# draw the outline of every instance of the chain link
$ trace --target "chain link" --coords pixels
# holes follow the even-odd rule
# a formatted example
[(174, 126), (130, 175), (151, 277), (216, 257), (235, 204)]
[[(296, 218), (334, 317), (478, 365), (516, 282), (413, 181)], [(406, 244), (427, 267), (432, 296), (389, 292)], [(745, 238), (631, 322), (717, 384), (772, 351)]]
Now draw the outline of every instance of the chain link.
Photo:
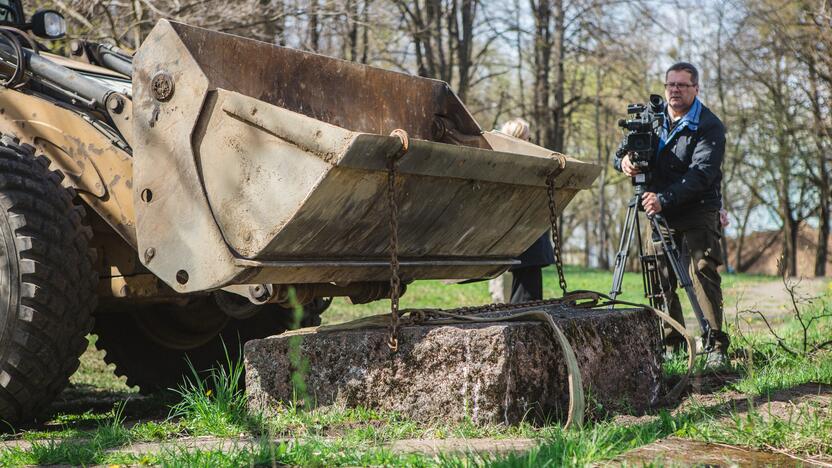
[(559, 171), (554, 171), (546, 178), (551, 234), (553, 248), (553, 252), (559, 280), (559, 285), (564, 295), (567, 295), (567, 285), (563, 269), (561, 250), (561, 242), (557, 222), (557, 214), (555, 194), (555, 179)]
[(399, 159), (409, 150), (409, 139), (407, 133), (401, 129), (396, 129), (390, 134), (399, 138), (401, 142), (401, 148), (389, 156), (387, 163), (388, 174), (387, 181), (387, 187), (390, 237), (389, 241), (390, 259), (390, 334), (387, 345), (392, 352), (398, 351), (399, 303), (401, 281), (399, 274), (398, 247), (398, 209), (396, 191), (397, 167)]

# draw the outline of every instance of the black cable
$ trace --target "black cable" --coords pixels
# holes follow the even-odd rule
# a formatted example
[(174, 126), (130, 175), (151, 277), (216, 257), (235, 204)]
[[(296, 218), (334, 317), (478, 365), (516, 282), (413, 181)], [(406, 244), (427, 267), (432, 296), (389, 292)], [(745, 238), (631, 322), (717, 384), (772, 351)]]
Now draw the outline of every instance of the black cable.
[(0, 25), (0, 36), (8, 40), (14, 52), (16, 63), (7, 62), (10, 66), (14, 67), (14, 71), (8, 79), (4, 80), (0, 79), (0, 86), (11, 88), (17, 87), (26, 83), (25, 74), (26, 61), (22, 46), (20, 43), (19, 38), (11, 31)]
[(25, 39), (28, 44), (32, 54), (39, 55), (37, 43), (25, 32), (15, 27), (0, 25), (0, 36), (5, 37), (9, 42), (14, 52), (16, 63), (8, 63), (16, 69), (7, 80), (0, 80), (0, 86), (15, 88), (25, 85), (28, 81), (27, 70), (27, 59), (21, 43), (21, 38)]
[(34, 54), (39, 55), (39, 49), (38, 45), (30, 35), (21, 29), (10, 26), (0, 25), (0, 29), (8, 31), (17, 35), (18, 38), (22, 38), (26, 40), (29, 45), (29, 48)]

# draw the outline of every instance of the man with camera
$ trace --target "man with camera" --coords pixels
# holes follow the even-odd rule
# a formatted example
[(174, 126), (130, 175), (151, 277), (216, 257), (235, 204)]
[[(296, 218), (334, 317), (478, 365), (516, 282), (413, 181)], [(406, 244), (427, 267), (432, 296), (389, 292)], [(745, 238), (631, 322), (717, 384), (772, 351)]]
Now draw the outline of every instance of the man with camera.
[[(651, 179), (640, 201), (648, 217), (660, 213), (666, 220), (674, 240), (680, 251), (682, 267), (689, 269), (695, 295), (701, 307), (704, 318), (711, 324), (710, 339), (713, 347), (708, 359), (709, 365), (718, 366), (727, 363), (728, 335), (722, 331), (722, 303), (721, 278), (716, 268), (723, 263), (719, 240), (720, 212), (722, 201), (720, 186), (722, 178), (721, 166), (725, 147), (725, 131), (722, 123), (697, 97), (699, 90), (697, 69), (690, 63), (678, 62), (666, 71), (665, 88), (666, 105), (663, 126), (657, 129), (658, 147), (649, 163)], [(684, 325), (680, 301), (676, 291), (676, 277), (671, 269), (666, 268), (670, 287), (666, 294), (670, 315)], [(633, 163), (630, 154), (618, 154), (614, 161), (615, 168), (634, 178), (642, 169)], [(681, 348), (684, 342), (682, 336), (668, 327), (665, 331), (665, 344), (675, 350)]]

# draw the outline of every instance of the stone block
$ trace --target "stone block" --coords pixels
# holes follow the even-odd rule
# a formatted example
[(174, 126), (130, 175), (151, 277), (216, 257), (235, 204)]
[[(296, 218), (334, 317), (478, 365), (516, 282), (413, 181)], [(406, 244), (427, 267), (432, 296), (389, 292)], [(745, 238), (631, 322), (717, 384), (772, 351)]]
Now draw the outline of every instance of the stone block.
[[(338, 405), (394, 411), (414, 420), (455, 422), (468, 419), (477, 424), (515, 424), (525, 419), (538, 422), (564, 418), (568, 407), (567, 371), (562, 353), (549, 327), (541, 321), (457, 324), (441, 326), (411, 325), (400, 328), (398, 353), (391, 352), (387, 347), (388, 330), (382, 328), (312, 332), (292, 337), (281, 335), (250, 341), (245, 346), (246, 382), (251, 408), (267, 410), (293, 398), (292, 373), (304, 376), (307, 393), (305, 401), (319, 405)], [(587, 394), (587, 408), (616, 412), (640, 412), (655, 404), (660, 397), (661, 383), (659, 321), (651, 312), (640, 309), (612, 310), (588, 310), (548, 305), (544, 310), (551, 314), (574, 348)], [(306, 371), (299, 374), (289, 357), (292, 347), (305, 363)]]

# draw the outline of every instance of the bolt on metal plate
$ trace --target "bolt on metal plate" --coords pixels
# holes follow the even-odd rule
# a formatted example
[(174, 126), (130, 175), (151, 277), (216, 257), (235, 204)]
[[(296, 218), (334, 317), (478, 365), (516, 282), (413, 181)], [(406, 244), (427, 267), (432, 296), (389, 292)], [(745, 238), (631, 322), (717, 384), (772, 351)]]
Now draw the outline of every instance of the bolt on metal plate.
[(152, 78), (151, 85), (153, 96), (159, 101), (166, 101), (170, 99), (174, 91), (174, 82), (172, 76), (165, 72), (159, 72)]
[(154, 247), (150, 247), (145, 250), (144, 256), (145, 262), (145, 263), (149, 263), (155, 256), (156, 252)]

